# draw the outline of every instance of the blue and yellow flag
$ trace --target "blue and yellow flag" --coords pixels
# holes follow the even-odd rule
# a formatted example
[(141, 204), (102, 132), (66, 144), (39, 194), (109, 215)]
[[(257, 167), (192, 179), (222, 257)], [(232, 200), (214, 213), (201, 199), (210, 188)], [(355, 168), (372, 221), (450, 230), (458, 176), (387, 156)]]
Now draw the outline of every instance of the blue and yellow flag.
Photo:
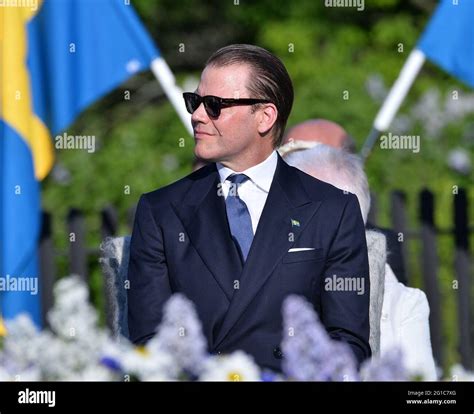
[(0, 297), (1, 313), (6, 320), (22, 312), (28, 312), (37, 325), (41, 325), (39, 277), (37, 252), (40, 229), (40, 182), (51, 170), (54, 159), (52, 137), (68, 126), (83, 109), (137, 72), (149, 68), (151, 61), (160, 54), (127, 0), (1, 0), (0, 15)]

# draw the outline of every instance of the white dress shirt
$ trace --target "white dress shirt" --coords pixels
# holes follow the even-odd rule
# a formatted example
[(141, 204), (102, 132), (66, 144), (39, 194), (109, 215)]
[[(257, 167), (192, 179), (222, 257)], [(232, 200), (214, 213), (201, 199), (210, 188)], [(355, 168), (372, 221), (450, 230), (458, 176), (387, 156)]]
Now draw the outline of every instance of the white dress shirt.
[(244, 171), (238, 172), (228, 168), (219, 163), (216, 163), (219, 174), (224, 197), (227, 198), (231, 184), (227, 179), (232, 174), (244, 174), (250, 178), (238, 187), (238, 195), (246, 204), (251, 218), (253, 233), (255, 234), (273, 179), (276, 169), (278, 159), (276, 151), (273, 151), (267, 159), (260, 163)]

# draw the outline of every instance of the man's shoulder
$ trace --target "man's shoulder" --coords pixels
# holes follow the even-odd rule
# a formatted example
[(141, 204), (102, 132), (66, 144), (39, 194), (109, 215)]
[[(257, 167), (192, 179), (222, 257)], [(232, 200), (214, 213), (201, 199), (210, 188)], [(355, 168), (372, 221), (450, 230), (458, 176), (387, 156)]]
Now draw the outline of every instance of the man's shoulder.
[(210, 175), (216, 173), (215, 164), (209, 164), (172, 183), (142, 195), (150, 204), (155, 205), (172, 202), (180, 202), (195, 182), (205, 179)]
[(315, 201), (329, 201), (333, 200), (339, 203), (343, 200), (347, 201), (348, 192), (336, 187), (333, 185), (318, 179), (294, 167), (289, 166), (296, 174), (301, 182), (306, 192), (311, 199)]

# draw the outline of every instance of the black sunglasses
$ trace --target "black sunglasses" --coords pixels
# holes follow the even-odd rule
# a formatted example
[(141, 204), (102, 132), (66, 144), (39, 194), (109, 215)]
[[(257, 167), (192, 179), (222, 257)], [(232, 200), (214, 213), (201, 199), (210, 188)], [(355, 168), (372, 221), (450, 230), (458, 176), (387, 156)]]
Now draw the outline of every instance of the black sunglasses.
[(253, 105), (259, 103), (270, 103), (270, 101), (261, 99), (253, 99), (247, 98), (239, 99), (225, 98), (209, 95), (201, 97), (201, 96), (195, 93), (188, 92), (183, 94), (187, 111), (191, 114), (193, 114), (201, 104), (203, 101), (206, 112), (210, 117), (217, 118), (220, 116), (221, 108), (240, 105)]

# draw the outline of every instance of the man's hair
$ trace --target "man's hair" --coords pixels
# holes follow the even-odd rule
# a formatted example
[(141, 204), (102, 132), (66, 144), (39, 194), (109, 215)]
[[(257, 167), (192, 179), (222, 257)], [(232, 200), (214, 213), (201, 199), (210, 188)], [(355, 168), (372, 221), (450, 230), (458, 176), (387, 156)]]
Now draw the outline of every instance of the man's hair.
[(344, 139), (342, 149), (348, 152), (348, 153), (355, 154), (357, 153), (357, 149), (356, 144), (354, 139), (351, 135), (347, 134)]
[(294, 152), (302, 151), (308, 149), (312, 148), (318, 145), (321, 145), (321, 143), (317, 141), (313, 141), (295, 140), (292, 139), (285, 144), (279, 147), (277, 151), (283, 158)]
[(346, 151), (328, 146), (323, 144), (319, 144), (313, 148), (303, 150), (289, 153), (284, 158), (287, 163), (315, 177), (331, 184), (341, 189), (355, 194), (358, 199), (364, 223), (366, 222), (370, 207), (370, 194), (367, 177), (363, 169), (363, 165), (361, 159), (357, 155), (351, 154)]
[(238, 44), (234, 44), (222, 48), (215, 52), (206, 62), (206, 66), (222, 67), (237, 64), (245, 64), (249, 66), (252, 72), (246, 86), (251, 94), (250, 98), (263, 99), (270, 101), (275, 105), (278, 111), (277, 120), (272, 128), (273, 132), (273, 144), (274, 148), (279, 147), (282, 141), (284, 130), (292, 107), (294, 96), (292, 81), (284, 65), (280, 59), (265, 49), (254, 45)]

